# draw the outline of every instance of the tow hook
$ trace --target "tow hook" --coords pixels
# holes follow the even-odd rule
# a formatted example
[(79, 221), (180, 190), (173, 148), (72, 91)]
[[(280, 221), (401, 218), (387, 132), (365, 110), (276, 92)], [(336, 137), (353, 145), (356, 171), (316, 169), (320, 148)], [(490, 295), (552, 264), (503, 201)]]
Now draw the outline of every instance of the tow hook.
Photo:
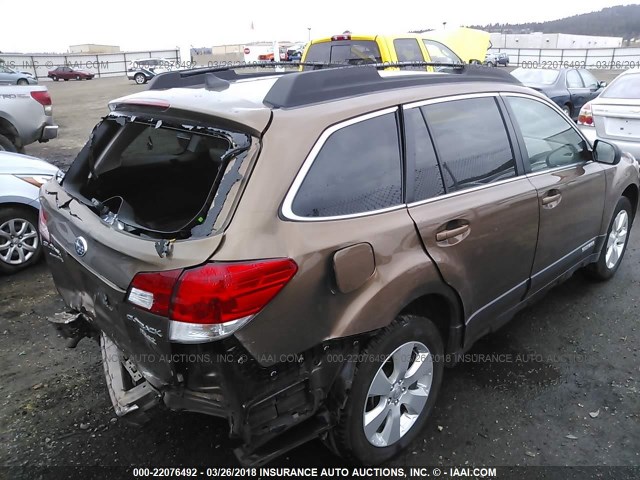
[(51, 317), (46, 318), (62, 336), (68, 339), (67, 344), (67, 348), (75, 348), (84, 337), (93, 337), (93, 331), (89, 323), (85, 318), (83, 314), (75, 312), (60, 312)]

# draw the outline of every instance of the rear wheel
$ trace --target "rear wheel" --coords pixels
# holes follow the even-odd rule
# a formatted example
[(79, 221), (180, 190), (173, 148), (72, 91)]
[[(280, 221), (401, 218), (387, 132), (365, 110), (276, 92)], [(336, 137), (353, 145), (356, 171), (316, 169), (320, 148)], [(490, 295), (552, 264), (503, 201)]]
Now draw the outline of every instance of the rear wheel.
[(633, 220), (631, 203), (627, 197), (621, 197), (616, 205), (603, 248), (599, 258), (597, 262), (588, 266), (585, 270), (589, 277), (599, 281), (606, 281), (613, 277), (620, 265), (628, 243), (629, 235)]
[(23, 86), (28, 85), (28, 80), (24, 79), (19, 79), (17, 83), (17, 85)]
[(81, 76), (77, 75), (76, 78), (77, 81), (81, 80)]
[(0, 135), (0, 151), (5, 151), (14, 153), (18, 151), (17, 150), (16, 146), (12, 143), (10, 139), (5, 136), (1, 134)]
[(42, 254), (41, 244), (37, 228), (37, 213), (33, 210), (22, 207), (7, 207), (0, 210), (0, 272), (7, 273), (14, 273), (37, 262)]
[(364, 464), (379, 464), (393, 457), (413, 441), (424, 426), (436, 400), (443, 374), (443, 344), (438, 330), (430, 320), (416, 316), (401, 316), (390, 326), (382, 330), (370, 343), (361, 356), (362, 361), (358, 364), (348, 401), (340, 413), (338, 425), (331, 434), (337, 451)]
[(567, 103), (568, 104), (566, 104), (562, 106), (562, 110), (570, 119), (572, 115), (572, 110), (571, 105)]
[(144, 74), (140, 73), (139, 73), (134, 76), (134, 81), (138, 84), (142, 84), (146, 83), (146, 78)]
[(51, 77), (53, 81), (58, 81), (59, 79), (55, 76), (53, 76)]

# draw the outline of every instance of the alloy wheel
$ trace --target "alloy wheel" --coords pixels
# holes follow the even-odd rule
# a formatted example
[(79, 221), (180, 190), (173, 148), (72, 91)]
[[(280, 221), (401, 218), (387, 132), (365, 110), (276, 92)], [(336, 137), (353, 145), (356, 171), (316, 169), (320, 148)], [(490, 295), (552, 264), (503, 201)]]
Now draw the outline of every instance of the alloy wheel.
[(624, 250), (628, 233), (629, 218), (626, 210), (620, 210), (615, 218), (607, 240), (605, 261), (608, 269), (614, 269), (622, 255)]
[(432, 355), (428, 348), (421, 342), (414, 341), (405, 343), (391, 353), (375, 374), (369, 388), (363, 414), (363, 425), (365, 436), (372, 445), (379, 447), (387, 447), (399, 441), (411, 428), (416, 422), (426, 406), (433, 380), (434, 367)]
[(33, 224), (27, 220), (19, 218), (15, 218), (7, 221), (0, 225), (0, 260), (10, 265), (21, 265), (28, 261), (37, 252), (39, 245), (39, 239), (37, 230)]

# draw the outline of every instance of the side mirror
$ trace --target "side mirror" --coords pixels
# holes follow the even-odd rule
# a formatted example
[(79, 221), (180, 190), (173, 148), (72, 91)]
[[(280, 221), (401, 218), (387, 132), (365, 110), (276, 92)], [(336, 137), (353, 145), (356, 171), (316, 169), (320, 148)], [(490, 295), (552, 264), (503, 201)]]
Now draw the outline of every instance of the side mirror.
[(605, 81), (600, 81), (597, 86), (599, 87), (597, 88), (603, 88), (607, 86), (607, 82)]
[(593, 150), (593, 159), (598, 162), (611, 165), (615, 165), (619, 163), (622, 153), (618, 146), (598, 139), (594, 141)]

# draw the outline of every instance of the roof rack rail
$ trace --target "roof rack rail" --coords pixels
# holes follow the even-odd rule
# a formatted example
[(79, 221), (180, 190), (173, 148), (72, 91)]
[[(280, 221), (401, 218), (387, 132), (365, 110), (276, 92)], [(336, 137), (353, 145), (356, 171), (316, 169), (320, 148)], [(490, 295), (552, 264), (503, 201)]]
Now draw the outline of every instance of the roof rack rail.
[(236, 64), (231, 62), (227, 65), (222, 64), (219, 66), (198, 68), (186, 70), (168, 72), (157, 75), (149, 82), (148, 90), (155, 90), (173, 88), (180, 88), (196, 86), (207, 85), (207, 75), (213, 74), (219, 79), (229, 82), (243, 79), (272, 76), (300, 72), (297, 68), (293, 70), (283, 71), (256, 71), (240, 75), (236, 74), (236, 70), (251, 69), (272, 69), (276, 67), (313, 67), (314, 70), (330, 67), (344, 67), (344, 64), (336, 64), (316, 62), (252, 62), (248, 63), (244, 62)]
[[(403, 62), (395, 63), (370, 64), (337, 69), (333, 68), (324, 70), (300, 72), (296, 75), (286, 75), (279, 78), (265, 96), (264, 103), (272, 108), (289, 108), (365, 94), (406, 87), (432, 84), (460, 82), (496, 82), (520, 84), (519, 80), (508, 73), (497, 69), (479, 65), (425, 62)], [(410, 72), (415, 74), (382, 77), (377, 70), (381, 68), (406, 67), (415, 66), (444, 67), (440, 74), (425, 75), (423, 71)]]

